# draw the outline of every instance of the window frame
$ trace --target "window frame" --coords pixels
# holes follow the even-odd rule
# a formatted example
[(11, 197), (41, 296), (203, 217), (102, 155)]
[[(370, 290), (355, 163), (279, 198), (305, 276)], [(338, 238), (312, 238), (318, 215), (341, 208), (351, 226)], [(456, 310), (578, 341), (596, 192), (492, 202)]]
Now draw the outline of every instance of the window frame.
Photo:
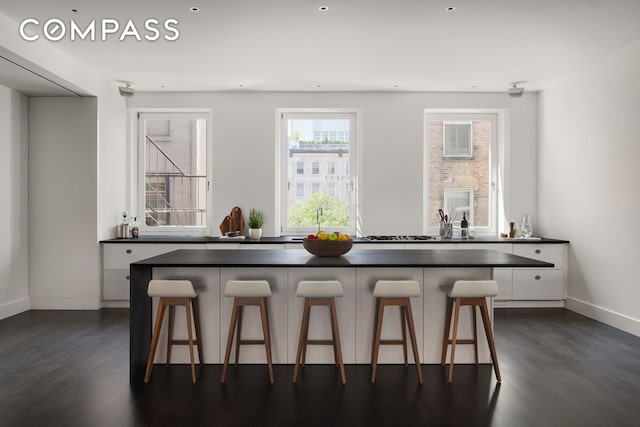
[[(473, 140), (473, 120), (443, 120), (443, 157), (446, 158), (453, 158), (451, 159), (460, 158), (466, 159), (469, 158), (473, 158), (474, 153)], [(467, 152), (462, 154), (447, 154), (447, 134), (446, 130), (447, 124), (452, 125), (452, 124), (459, 125), (466, 125), (469, 129), (468, 133), (469, 141), (467, 145)]]
[[(507, 125), (509, 118), (509, 110), (505, 109), (424, 109), (423, 142), (423, 233), (430, 235), (438, 235), (438, 226), (430, 226), (430, 219), (437, 214), (439, 206), (430, 206), (429, 182), (430, 144), (430, 122), (434, 120), (449, 121), (461, 121), (488, 120), (492, 122), (491, 143), (489, 152), (490, 160), (489, 187), (490, 202), (489, 226), (472, 226), (478, 235), (496, 236), (499, 230), (504, 228), (506, 216), (510, 203), (505, 197), (510, 175), (510, 171), (505, 161), (509, 152), (509, 130)], [(455, 161), (454, 157), (443, 157)], [(468, 156), (461, 159), (469, 159)]]
[[(131, 217), (137, 216), (140, 227), (140, 235), (148, 234), (159, 235), (172, 235), (176, 234), (197, 236), (209, 235), (213, 225), (213, 205), (211, 185), (213, 167), (212, 120), (212, 109), (192, 108), (136, 108), (129, 110), (129, 122), (128, 183), (128, 209)], [(145, 174), (144, 155), (145, 151), (144, 136), (144, 129), (140, 124), (142, 119), (200, 119), (205, 120), (205, 152), (204, 156), (206, 176), (205, 181), (205, 206), (204, 225), (188, 226), (147, 226), (144, 216), (146, 196), (145, 187)]]
[[(317, 232), (317, 226), (309, 227), (287, 227), (287, 218), (288, 164), (288, 137), (287, 132), (289, 119), (343, 119), (348, 118), (350, 122), (349, 164), (349, 180), (346, 184), (350, 185), (349, 197), (347, 199), (349, 203), (350, 218), (349, 225), (345, 227), (330, 227), (332, 231), (337, 231), (356, 236), (359, 228), (358, 213), (360, 204), (358, 187), (359, 179), (361, 143), (361, 124), (362, 114), (359, 109), (343, 108), (330, 109), (326, 108), (314, 109), (300, 108), (302, 109), (278, 108), (276, 112), (276, 175), (275, 179), (276, 185), (276, 229), (279, 235), (304, 235)], [(321, 166), (321, 171), (325, 168)]]

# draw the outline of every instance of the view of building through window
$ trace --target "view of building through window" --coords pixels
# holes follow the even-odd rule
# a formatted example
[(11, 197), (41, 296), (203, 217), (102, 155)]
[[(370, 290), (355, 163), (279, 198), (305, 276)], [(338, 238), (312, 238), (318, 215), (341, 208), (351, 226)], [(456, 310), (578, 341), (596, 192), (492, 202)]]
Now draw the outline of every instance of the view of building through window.
[(321, 223), (323, 227), (335, 229), (351, 226), (351, 181), (349, 164), (351, 152), (353, 117), (339, 118), (326, 118), (321, 113), (305, 118), (292, 117), (286, 119), (286, 130), (288, 163), (287, 170), (287, 192), (285, 229), (309, 229), (317, 227), (318, 209), (322, 209)]
[(186, 226), (206, 227), (206, 193), (207, 189), (206, 162), (206, 119), (174, 117), (154, 114), (140, 114), (140, 125), (144, 132), (141, 136), (144, 156), (144, 224), (149, 227)]
[(493, 212), (491, 192), (491, 166), (492, 120), (475, 119), (465, 121), (439, 120), (428, 120), (428, 204), (430, 211), (428, 217), (428, 226), (437, 227), (439, 219), (436, 214), (439, 208), (443, 208), (455, 223), (459, 222), (465, 214), (470, 226), (475, 227), (490, 227), (492, 211)]

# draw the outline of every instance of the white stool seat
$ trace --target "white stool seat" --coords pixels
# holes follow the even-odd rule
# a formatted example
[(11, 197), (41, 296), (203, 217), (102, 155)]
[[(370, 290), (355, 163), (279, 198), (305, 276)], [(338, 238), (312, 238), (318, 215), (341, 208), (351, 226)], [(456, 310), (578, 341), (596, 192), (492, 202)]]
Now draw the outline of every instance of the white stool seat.
[(332, 280), (327, 281), (300, 281), (298, 284), (296, 294), (297, 297), (314, 298), (327, 298), (342, 297), (344, 294), (342, 286), (340, 281)]
[(224, 293), (225, 297), (248, 298), (263, 298), (271, 296), (272, 292), (268, 281), (264, 280), (230, 280), (226, 282)]
[(497, 282), (493, 280), (456, 280), (453, 285), (445, 285), (440, 287), (442, 291), (452, 298), (468, 298), (491, 297), (497, 296), (498, 293)]
[(150, 280), (148, 287), (148, 295), (151, 297), (178, 298), (195, 298), (198, 294), (191, 281), (187, 280)]
[(416, 297), (420, 296), (420, 288), (417, 281), (409, 280), (381, 280), (377, 281), (373, 291), (373, 296), (377, 298), (403, 298)]

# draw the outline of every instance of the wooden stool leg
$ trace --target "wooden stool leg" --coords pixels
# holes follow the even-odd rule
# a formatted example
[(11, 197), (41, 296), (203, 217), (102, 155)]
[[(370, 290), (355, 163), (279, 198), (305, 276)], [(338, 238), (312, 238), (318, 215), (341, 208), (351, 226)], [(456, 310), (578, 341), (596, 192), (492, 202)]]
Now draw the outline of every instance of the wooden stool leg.
[(153, 364), (158, 342), (166, 307), (164, 304), (164, 299), (160, 298), (157, 316), (152, 340), (151, 347), (146, 369), (144, 380), (145, 384), (149, 382), (152, 370)]
[(191, 316), (191, 298), (186, 298), (184, 302), (186, 316), (187, 322), (188, 336), (189, 350), (191, 367), (192, 379), (192, 383), (196, 384), (196, 381), (194, 355), (193, 334)]
[(175, 307), (171, 305), (168, 308), (168, 327), (167, 340), (166, 361), (166, 365), (169, 366), (170, 364), (172, 348), (174, 319), (175, 315)]
[(226, 349), (222, 375), (221, 379), (221, 383), (224, 383), (226, 380), (227, 371), (233, 342), (235, 329), (237, 320), (238, 310), (238, 303), (234, 298), (234, 303), (231, 318)]
[(448, 382), (450, 383), (452, 382), (455, 352), (457, 336), (459, 318), (460, 306), (460, 298), (456, 298), (454, 301), (455, 310), (453, 330), (452, 335), (450, 362), (449, 375)]
[(378, 306), (377, 320), (375, 329), (374, 334), (374, 339), (372, 361), (372, 371), (371, 382), (375, 383), (377, 368), (378, 355), (381, 337), (381, 333), (382, 325), (384, 310), (384, 302), (381, 297)]
[(331, 318), (332, 327), (334, 342), (333, 340), (334, 349), (340, 369), (342, 384), (346, 384), (346, 377), (344, 367), (339, 331), (337, 316), (336, 310), (335, 299), (332, 299), (330, 304)]
[(236, 325), (235, 354), (235, 361), (234, 366), (238, 368), (239, 361), (239, 357), (241, 342), (241, 337), (242, 323), (244, 306), (239, 304), (238, 308)]
[(407, 314), (407, 310), (405, 306), (400, 306), (401, 327), (402, 331), (402, 341), (404, 360), (404, 366), (408, 368), (408, 359), (406, 329), (406, 323), (405, 319), (408, 319)]
[(374, 325), (374, 330), (372, 336), (371, 358), (371, 364), (373, 367), (373, 358), (375, 350), (376, 336), (376, 329), (378, 322), (378, 317), (380, 301), (380, 298), (376, 298), (375, 314)]
[(265, 349), (268, 366), (269, 379), (271, 384), (274, 384), (274, 379), (272, 363), (270, 336), (268, 321), (266, 302), (266, 298), (260, 298), (260, 307), (264, 340)]
[[(410, 299), (406, 297), (406, 307), (404, 311), (406, 316), (409, 327), (409, 331), (413, 349), (414, 359), (416, 366), (419, 384), (423, 384), (423, 379), (422, 370), (418, 351), (417, 342), (414, 325), (411, 307)], [(406, 347), (406, 341), (405, 343), (405, 349)]]
[(297, 382), (298, 371), (302, 357), (303, 347), (306, 347), (306, 339), (308, 327), (309, 313), (310, 306), (307, 298), (305, 298), (304, 306), (303, 311), (303, 315), (299, 337), (297, 354), (295, 367), (294, 368), (293, 379), (293, 383)]
[(493, 363), (494, 369), (498, 382), (501, 382), (501, 377), (498, 362), (495, 345), (494, 338), (492, 331), (486, 300), (486, 298), (483, 298), (483, 302), (480, 307), (485, 331), (488, 340), (491, 356)]
[(199, 300), (196, 296), (192, 301), (192, 307), (194, 323), (195, 331), (195, 341), (197, 345), (198, 351), (199, 364), (202, 366), (203, 364), (202, 340), (202, 336), (201, 332), (200, 323)]
[(478, 347), (477, 326), (477, 318), (476, 307), (475, 305), (471, 305), (470, 307), (472, 311), (472, 319), (473, 335), (474, 349), (475, 365), (478, 366)]
[(310, 322), (311, 304), (311, 300), (305, 299), (305, 305), (306, 325), (304, 329), (304, 335), (302, 353), (301, 366), (304, 367), (306, 363), (306, 357), (308, 346), (308, 339)]
[(443, 339), (441, 361), (441, 365), (445, 367), (446, 360), (446, 356), (450, 339), (452, 314), (454, 303), (452, 299), (447, 296), (446, 311), (446, 317), (444, 327)]

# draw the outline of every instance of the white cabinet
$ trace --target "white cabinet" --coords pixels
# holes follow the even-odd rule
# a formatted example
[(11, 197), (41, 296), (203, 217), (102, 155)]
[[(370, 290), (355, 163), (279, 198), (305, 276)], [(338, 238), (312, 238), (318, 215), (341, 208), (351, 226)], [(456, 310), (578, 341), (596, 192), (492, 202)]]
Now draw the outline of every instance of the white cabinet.
[(164, 253), (179, 249), (201, 249), (205, 248), (205, 244), (156, 244), (134, 243), (103, 244), (103, 278), (102, 299), (109, 301), (129, 301), (129, 264), (138, 261)]
[[(456, 243), (355, 243), (353, 249), (360, 250), (393, 249), (398, 250), (423, 249), (454, 249), (458, 250), (481, 249), (495, 250), (553, 263), (555, 268), (526, 269), (495, 268), (493, 275), (498, 284), (498, 295), (494, 300), (495, 307), (563, 307), (566, 296), (566, 283), (567, 245), (563, 243), (513, 243), (509, 242), (491, 243), (474, 242)], [(302, 243), (262, 244), (230, 243), (184, 244), (118, 242), (103, 245), (103, 301), (129, 301), (129, 264), (133, 262), (178, 249), (240, 249), (244, 250), (259, 249), (302, 249)]]
[(567, 253), (565, 244), (521, 244), (513, 245), (513, 254), (548, 262), (554, 263), (554, 268), (530, 269), (513, 269), (513, 294), (511, 306), (523, 306), (522, 301), (529, 301), (529, 306), (563, 306), (566, 295), (566, 265)]

